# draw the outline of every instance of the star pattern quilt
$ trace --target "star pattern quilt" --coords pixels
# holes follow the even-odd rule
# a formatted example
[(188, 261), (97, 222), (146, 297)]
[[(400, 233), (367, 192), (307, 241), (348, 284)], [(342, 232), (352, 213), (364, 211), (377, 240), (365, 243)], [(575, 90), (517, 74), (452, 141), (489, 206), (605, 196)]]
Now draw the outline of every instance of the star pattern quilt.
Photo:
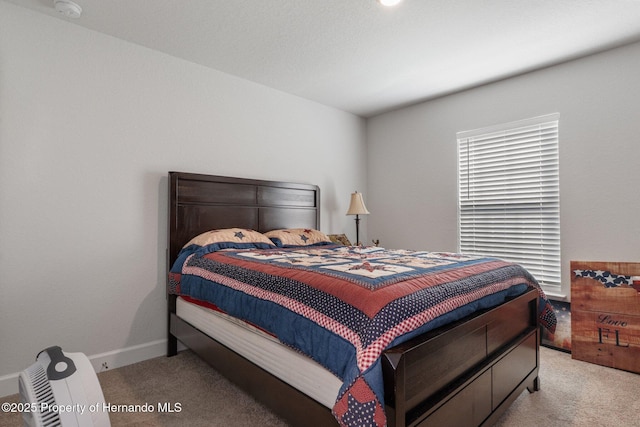
[(552, 308), (534, 278), (521, 266), (494, 258), (478, 257), (452, 253), (382, 249), (329, 245), (286, 248), (254, 249), (223, 249), (193, 245), (182, 250), (171, 270), (169, 280), (171, 292), (211, 303), (227, 313), (253, 324), (276, 336), (281, 342), (311, 357), (343, 380), (343, 384), (332, 412), (341, 426), (386, 426), (381, 364), (380, 359), (384, 350), (425, 332), (464, 317), (475, 311), (499, 305), (507, 298), (521, 294), (530, 286), (538, 288), (541, 301), (539, 305), (541, 323), (552, 331), (555, 327), (555, 316)]

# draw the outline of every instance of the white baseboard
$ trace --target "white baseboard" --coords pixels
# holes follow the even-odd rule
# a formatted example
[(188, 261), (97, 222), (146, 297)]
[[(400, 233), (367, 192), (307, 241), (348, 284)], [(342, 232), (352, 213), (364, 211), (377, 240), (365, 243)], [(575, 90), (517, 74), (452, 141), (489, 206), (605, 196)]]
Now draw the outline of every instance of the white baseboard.
[(91, 356), (88, 357), (96, 372), (100, 372), (128, 365), (160, 356), (166, 355), (167, 347), (167, 340), (163, 339), (148, 343), (142, 344)]
[(18, 393), (18, 381), (19, 373), (11, 374), (0, 376), (0, 397), (2, 397)]
[[(95, 355), (88, 357), (95, 371), (100, 372), (117, 368), (161, 356), (166, 355), (167, 345), (167, 340), (163, 339), (143, 344), (129, 347)], [(18, 380), (20, 372), (16, 373), (0, 376), (0, 397), (6, 396), (18, 393)]]

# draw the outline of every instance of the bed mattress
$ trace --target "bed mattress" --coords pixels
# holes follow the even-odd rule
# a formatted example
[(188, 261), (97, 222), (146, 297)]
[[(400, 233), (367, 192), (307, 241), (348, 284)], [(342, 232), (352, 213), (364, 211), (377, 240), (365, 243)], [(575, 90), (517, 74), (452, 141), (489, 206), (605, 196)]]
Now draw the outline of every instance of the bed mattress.
[(176, 315), (214, 339), (307, 395), (330, 409), (334, 406), (336, 398), (342, 385), (342, 381), (315, 361), (289, 347), (284, 345), (274, 337), (247, 323), (218, 311), (207, 308), (200, 305), (191, 303), (181, 297), (177, 298)]

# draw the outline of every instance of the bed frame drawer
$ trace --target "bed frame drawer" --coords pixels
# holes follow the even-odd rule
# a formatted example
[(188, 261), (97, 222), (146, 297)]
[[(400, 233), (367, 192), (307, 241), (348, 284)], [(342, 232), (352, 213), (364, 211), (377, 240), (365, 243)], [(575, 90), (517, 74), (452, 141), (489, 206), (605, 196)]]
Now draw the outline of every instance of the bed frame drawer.
[(492, 390), (493, 396), (493, 409), (497, 408), (524, 379), (523, 372), (532, 372), (538, 367), (537, 341), (538, 333), (531, 333), (524, 341), (496, 363), (492, 368), (492, 377), (494, 386)]
[(491, 391), (492, 383), (491, 370), (487, 370), (479, 377), (443, 405), (429, 417), (417, 425), (417, 427), (440, 427), (445, 426), (468, 427), (477, 427), (489, 416), (492, 410)]
[(408, 426), (423, 427), (440, 427), (447, 426), (458, 427), (488, 425), (493, 425), (497, 416), (490, 417), (497, 408), (511, 403), (527, 385), (528, 377), (537, 370), (538, 364), (537, 341), (538, 335), (536, 330), (531, 330), (528, 334), (520, 337), (507, 352), (504, 356), (490, 359), (483, 369), (472, 372), (463, 383), (448, 396), (440, 401), (444, 402), (425, 418), (414, 424), (408, 422)]

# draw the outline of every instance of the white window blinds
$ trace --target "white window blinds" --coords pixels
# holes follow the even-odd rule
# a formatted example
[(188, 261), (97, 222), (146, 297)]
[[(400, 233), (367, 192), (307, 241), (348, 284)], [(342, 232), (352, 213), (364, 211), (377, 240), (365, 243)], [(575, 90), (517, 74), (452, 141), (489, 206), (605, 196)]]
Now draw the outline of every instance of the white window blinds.
[(474, 131), (457, 133), (459, 153), (459, 244), (460, 252), (501, 258), (521, 264), (534, 275), (546, 291), (559, 294), (561, 281), (560, 266), (559, 178), (558, 151), (558, 114), (554, 114)]

